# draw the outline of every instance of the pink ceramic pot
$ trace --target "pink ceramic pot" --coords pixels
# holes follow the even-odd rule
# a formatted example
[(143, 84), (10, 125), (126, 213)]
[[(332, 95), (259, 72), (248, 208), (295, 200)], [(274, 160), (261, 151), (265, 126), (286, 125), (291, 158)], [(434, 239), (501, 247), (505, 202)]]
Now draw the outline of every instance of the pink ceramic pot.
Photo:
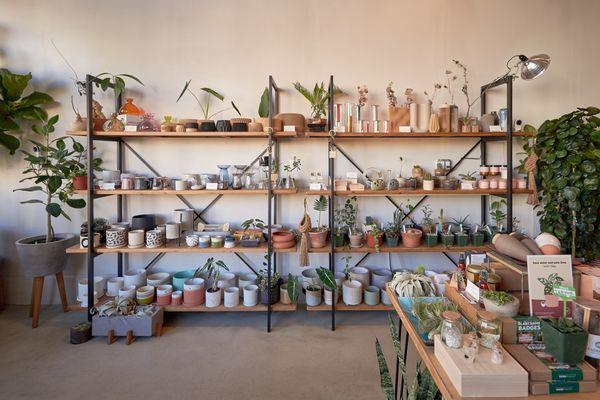
[(501, 189), (507, 189), (507, 180), (505, 179), (499, 179), (498, 182), (498, 188)]
[(498, 179), (492, 178), (493, 179), (489, 179), (489, 188), (492, 189), (498, 189)]
[(160, 305), (169, 305), (171, 302), (171, 294), (164, 294), (166, 295), (161, 295), (157, 296), (157, 304)]
[(171, 295), (171, 305), (173, 305), (177, 306), (182, 304), (183, 296), (183, 295), (182, 291), (173, 291)]
[(202, 289), (188, 290), (187, 289), (184, 293), (184, 305), (187, 306), (197, 306), (203, 304), (205, 300), (205, 292), (203, 288)]
[(482, 179), (478, 181), (478, 188), (481, 189), (489, 189), (490, 187), (490, 182), (486, 179)]

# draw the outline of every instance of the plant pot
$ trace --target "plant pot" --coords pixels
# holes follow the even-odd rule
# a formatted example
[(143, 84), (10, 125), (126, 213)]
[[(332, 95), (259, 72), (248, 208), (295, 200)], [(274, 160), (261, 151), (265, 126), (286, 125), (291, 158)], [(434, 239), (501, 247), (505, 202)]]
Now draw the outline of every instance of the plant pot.
[(317, 274), (316, 269), (312, 268), (307, 268), (309, 269), (306, 269), (301, 272), (302, 278), (302, 287), (304, 291), (311, 284), (319, 285), (319, 287), (322, 283)]
[(399, 236), (391, 237), (389, 237), (386, 233), (386, 246), (389, 247), (396, 247), (398, 246), (400, 237)]
[(172, 284), (175, 292), (176, 291), (183, 291), (185, 282), (186, 281), (194, 276), (195, 270), (188, 270), (184, 271), (180, 271), (175, 273), (172, 278)]
[(392, 303), (390, 298), (387, 292), (387, 290), (383, 289), (381, 291), (381, 303), (385, 305), (391, 305)]
[(16, 245), (20, 264), (24, 272), (27, 277), (41, 277), (55, 274), (61, 272), (65, 269), (67, 260), (66, 253), (66, 248), (75, 243), (75, 236), (72, 234), (55, 234), (55, 241), (48, 243), (37, 243), (35, 242), (45, 240), (45, 236), (36, 236), (23, 238), (16, 241)]
[[(272, 127), (274, 132), (284, 131), (283, 130), (283, 120), (275, 117), (272, 120), (273, 125)], [(269, 118), (267, 117), (265, 118), (256, 118), (256, 122), (258, 122), (262, 124), (263, 130), (264, 132), (268, 132), (269, 126)]]
[(474, 246), (483, 246), (483, 244), (485, 240), (485, 234), (482, 232), (473, 232), (475, 233), (471, 233), (471, 244)]
[(321, 289), (322, 288), (318, 287), (318, 290), (313, 290), (309, 288), (306, 289), (306, 302), (307, 306), (317, 306), (321, 304)]
[(461, 190), (471, 190), (475, 189), (476, 181), (477, 180), (463, 180), (465, 179), (461, 180)]
[(423, 180), (423, 190), (431, 191), (434, 190), (435, 183), (434, 180)]
[(409, 228), (406, 232), (402, 232), (402, 242), (405, 247), (411, 248), (415, 248), (421, 246), (422, 235), (422, 231), (414, 228)]
[(332, 300), (336, 305), (339, 301), (339, 289), (334, 292), (326, 288), (325, 287), (323, 291), (324, 295), (324, 301), (326, 305), (332, 305)]
[(581, 363), (584, 358), (587, 346), (588, 338), (588, 333), (584, 331), (580, 332), (562, 333), (545, 320), (542, 319), (542, 330), (545, 347), (545, 351), (555, 357), (558, 362), (572, 365)]
[(287, 231), (277, 231), (271, 233), (273, 243), (283, 242), (286, 243), (292, 241), (294, 241), (294, 236), (293, 232)]
[(326, 246), (327, 240), (328, 230), (312, 230), (308, 232), (310, 240), (310, 248), (321, 248)]
[(258, 286), (253, 284), (252, 284), (245, 287), (244, 286), (243, 295), (243, 305), (247, 307), (251, 307), (257, 305), (258, 301)]
[(222, 304), (221, 303), (222, 295), (221, 291), (222, 292), (220, 288), (213, 292), (211, 287), (210, 288), (206, 290), (205, 295), (206, 307), (209, 308), (213, 308), (217, 307)]
[(450, 246), (454, 245), (454, 236), (452, 233), (448, 234), (447, 233), (441, 235), (441, 241), (444, 246)]
[(218, 120), (216, 124), (216, 130), (220, 132), (228, 132), (232, 130), (232, 126), (229, 120)]
[(433, 247), (437, 245), (438, 243), (438, 237), (437, 233), (427, 233), (425, 236), (425, 245), (428, 247)]
[(334, 243), (335, 247), (343, 247), (345, 243), (345, 234), (341, 233), (342, 234), (335, 234), (334, 237)]
[(370, 271), (369, 269), (364, 267), (357, 266), (355, 267), (350, 268), (349, 273), (350, 277), (352, 281), (357, 281), (361, 282), (363, 288), (364, 288), (370, 285)]
[(371, 285), (379, 288), (385, 291), (385, 285), (392, 280), (392, 272), (388, 269), (376, 269), (371, 271)]
[(456, 242), (457, 246), (461, 246), (463, 247), (468, 245), (468, 238), (469, 236), (465, 233), (457, 233), (456, 236)]
[(294, 247), (296, 243), (294, 239), (290, 240), (292, 241), (286, 242), (273, 242), (272, 245), (274, 249), (286, 249)]
[(359, 248), (357, 247), (362, 247), (363, 243), (363, 237), (362, 233), (356, 233), (354, 234), (350, 234), (349, 237), (350, 243), (350, 247)]
[[(279, 285), (275, 285), (270, 288), (271, 297), (270, 300), (271, 305), (276, 303), (279, 302)], [(269, 303), (269, 291), (265, 290), (261, 290), (260, 293), (261, 300), (261, 304), (268, 305)]]
[(486, 298), (482, 296), (484, 306), (486, 311), (492, 312), (499, 317), (509, 317), (511, 318), (515, 316), (519, 313), (520, 302), (518, 298), (513, 296), (513, 300), (503, 305), (498, 305), (495, 301)]
[(240, 292), (239, 288), (235, 287), (229, 287), (224, 290), (223, 295), (224, 293), (224, 305), (226, 308), (230, 308), (238, 306), (240, 297), (239, 292)]
[(342, 288), (343, 286), (342, 292), (343, 291), (342, 295), (343, 301), (346, 305), (359, 305), (362, 301), (362, 283), (358, 281), (352, 280), (353, 281), (347, 280), (343, 282)]
[(200, 121), (199, 120), (200, 124), (199, 128), (201, 132), (213, 132), (217, 131), (216, 125), (214, 121), (210, 120), (203, 120), (205, 121)]
[(287, 284), (282, 284), (280, 287), (280, 302), (287, 305), (292, 304), (291, 298), (290, 298), (288, 293), (287, 290), (288, 287)]
[(260, 243), (260, 239), (242, 239), (244, 240), (240, 240), (240, 246), (243, 247), (258, 247), (259, 243)]
[(377, 242), (377, 246), (380, 247), (383, 245), (383, 233), (379, 233), (376, 239), (374, 235), (370, 234), (367, 234), (367, 246), (371, 248), (375, 248)]
[(372, 306), (379, 304), (380, 300), (380, 289), (376, 286), (367, 286), (364, 290), (364, 300), (365, 304)]
[(546, 307), (555, 308), (559, 306), (560, 300), (556, 295), (552, 294), (545, 294), (545, 299), (544, 304)]
[(230, 272), (222, 272), (219, 276), (217, 283), (218, 288), (224, 289), (227, 288), (232, 287), (236, 287), (236, 283), (237, 278), (235, 274)]
[(74, 191), (75, 190), (87, 190), (87, 175), (83, 175), (85, 176), (76, 176), (72, 178), (72, 183)]

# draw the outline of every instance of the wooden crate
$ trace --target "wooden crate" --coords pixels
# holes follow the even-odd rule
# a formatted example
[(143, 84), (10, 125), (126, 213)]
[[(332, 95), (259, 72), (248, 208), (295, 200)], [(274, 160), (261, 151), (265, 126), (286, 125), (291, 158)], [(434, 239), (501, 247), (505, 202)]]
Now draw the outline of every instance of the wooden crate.
[(504, 359), (502, 364), (493, 364), (490, 359), (491, 350), (481, 346), (475, 361), (472, 363), (465, 359), (463, 349), (451, 349), (443, 343), (439, 335), (434, 337), (434, 353), (452, 383), (462, 397), (475, 397), (479, 398), (496, 397), (504, 397), (508, 398), (519, 397), (528, 397), (528, 373), (514, 359), (508, 352), (504, 351)]

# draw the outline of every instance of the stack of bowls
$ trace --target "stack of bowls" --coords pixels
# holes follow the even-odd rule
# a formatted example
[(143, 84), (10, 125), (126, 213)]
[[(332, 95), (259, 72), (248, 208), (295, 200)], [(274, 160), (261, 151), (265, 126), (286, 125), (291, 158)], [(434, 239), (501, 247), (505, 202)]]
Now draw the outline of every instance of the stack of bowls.
[(142, 269), (137, 269), (139, 270), (134, 270), (128, 271), (124, 273), (124, 286), (134, 285), (138, 288), (147, 285), (146, 270)]
[(166, 272), (159, 272), (147, 276), (147, 285), (150, 286), (156, 287), (160, 285), (165, 285), (170, 283), (170, 274)]
[(184, 270), (186, 271), (181, 271), (177, 272), (173, 275), (172, 284), (175, 292), (176, 291), (183, 291), (185, 282), (186, 281), (194, 276), (195, 270)]
[(140, 305), (148, 305), (152, 303), (154, 299), (155, 289), (153, 286), (143, 286), (139, 288), (138, 288), (136, 292), (136, 296), (137, 302)]
[(271, 233), (273, 248), (278, 249), (283, 249), (290, 248), (295, 246), (295, 240), (294, 233), (289, 231), (277, 231)]

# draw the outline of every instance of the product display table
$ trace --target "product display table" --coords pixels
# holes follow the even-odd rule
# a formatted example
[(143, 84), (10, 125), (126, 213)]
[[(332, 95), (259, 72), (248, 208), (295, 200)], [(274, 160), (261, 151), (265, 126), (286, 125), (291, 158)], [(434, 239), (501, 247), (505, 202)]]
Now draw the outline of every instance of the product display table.
[[(476, 399), (475, 397), (464, 398), (459, 395), (456, 389), (452, 384), (444, 369), (435, 356), (433, 346), (426, 346), (422, 341), (419, 334), (410, 321), (408, 316), (402, 308), (393, 290), (388, 285), (386, 289), (396, 312), (400, 319), (400, 325), (407, 333), (405, 341), (410, 340), (423, 363), (428, 370), (445, 400)], [(511, 399), (526, 399), (545, 400), (556, 399), (585, 400), (600, 399), (600, 387), (596, 392), (590, 393), (541, 395), (516, 398)], [(402, 329), (399, 329), (400, 340), (402, 341)], [(402, 386), (406, 387), (411, 382), (405, 382)], [(405, 360), (407, 346), (405, 346)], [(399, 392), (398, 387), (395, 392)], [(485, 398), (489, 400), (494, 398)]]

